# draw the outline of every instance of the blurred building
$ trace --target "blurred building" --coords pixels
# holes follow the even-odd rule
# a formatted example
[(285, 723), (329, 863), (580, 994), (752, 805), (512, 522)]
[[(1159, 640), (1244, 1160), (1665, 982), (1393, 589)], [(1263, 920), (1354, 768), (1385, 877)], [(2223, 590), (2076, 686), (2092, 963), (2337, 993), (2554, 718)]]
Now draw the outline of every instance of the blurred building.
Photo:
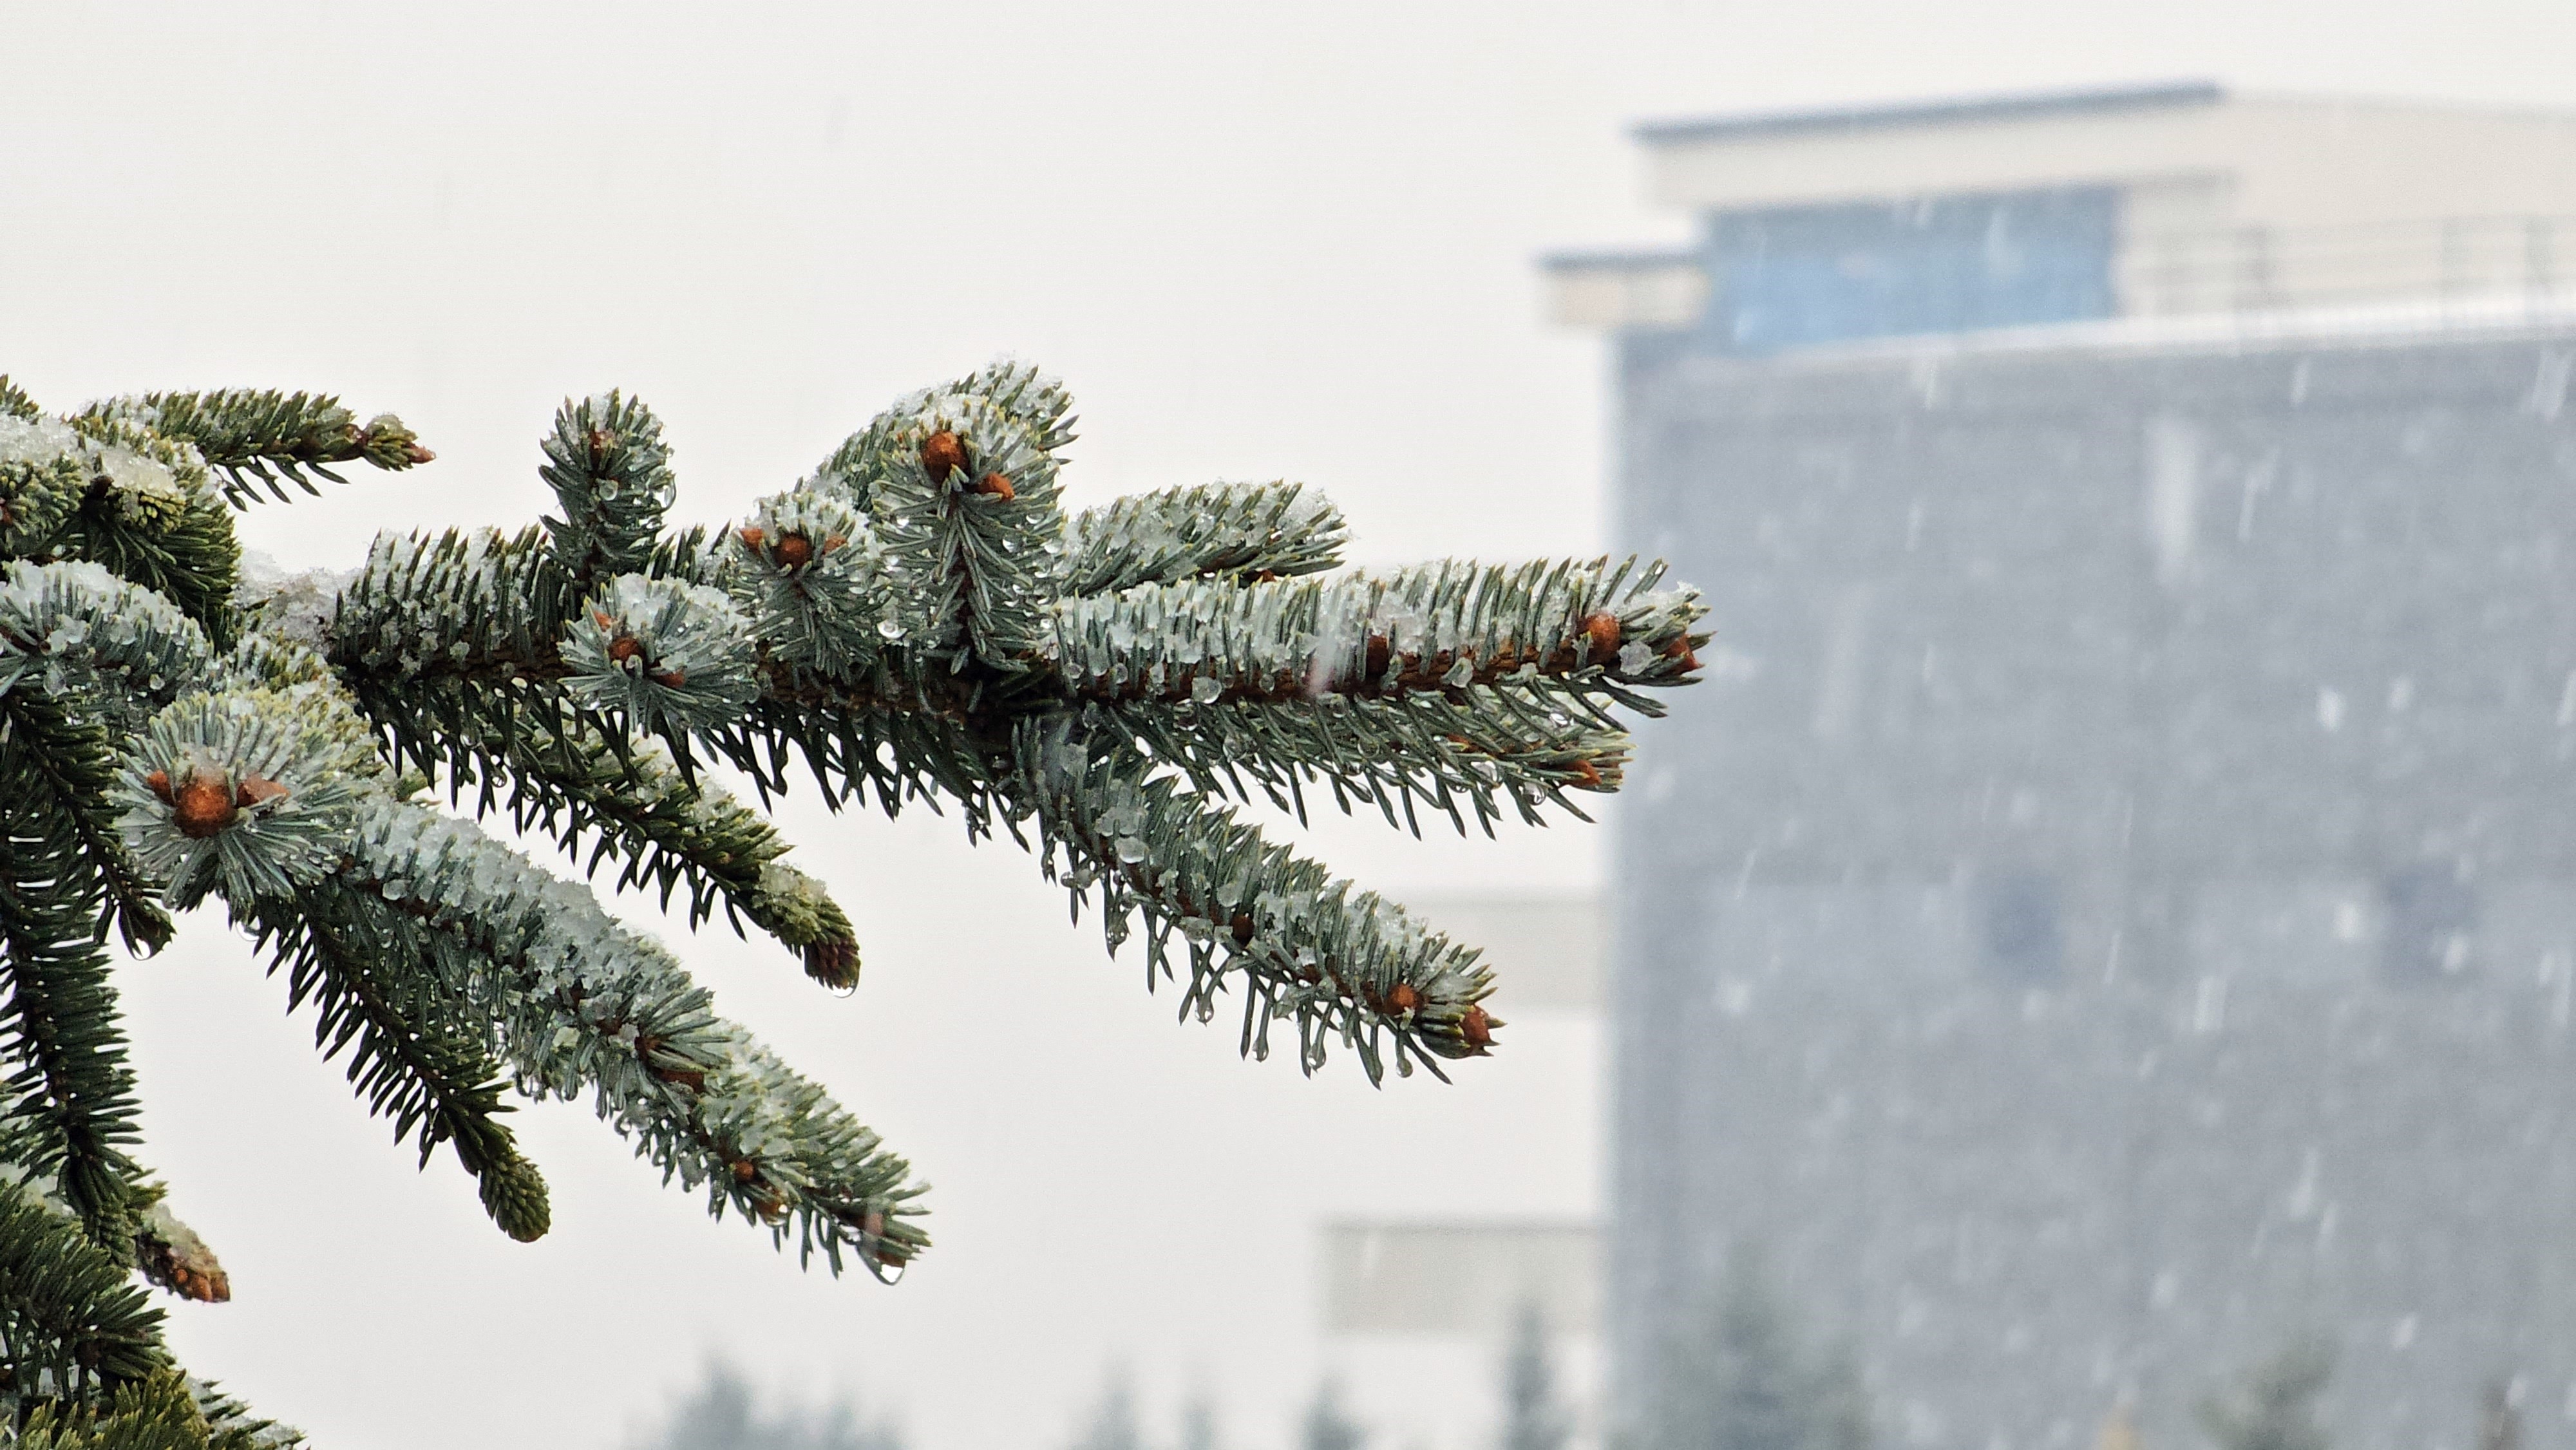
[(2352, 1450), (2470, 1445), (2482, 1385), (2504, 1385), (2534, 1446), (2576, 1444), (2576, 567), (2576, 118), (2245, 97), (2193, 85), (1643, 127), (1656, 195), (1701, 218), (1689, 249), (1551, 259), (1557, 315), (1612, 334), (1619, 406), (1619, 536), (1709, 592), (1707, 675), (1644, 749), (1619, 826), (1610, 1020), (1616, 1045), (1609, 1322), (1618, 1392), (1632, 1406), (1660, 1392), (1657, 1345), (1693, 1322), (1730, 1244), (1756, 1240), (1809, 1327), (1854, 1344), (1889, 1446), (2056, 1450), (2092, 1444), (2118, 1406), (2156, 1448), (2200, 1443), (2190, 1407), (2228, 1376), (2301, 1334), (2329, 1334), (2342, 1351), (2328, 1419)]

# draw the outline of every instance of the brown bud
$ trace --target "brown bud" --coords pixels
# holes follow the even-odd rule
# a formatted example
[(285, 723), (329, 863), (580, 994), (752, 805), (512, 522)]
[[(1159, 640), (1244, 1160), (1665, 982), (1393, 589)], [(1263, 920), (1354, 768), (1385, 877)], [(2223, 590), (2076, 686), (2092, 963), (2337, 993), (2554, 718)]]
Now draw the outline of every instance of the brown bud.
[(1238, 913), (1232, 917), (1229, 924), (1232, 936), (1238, 946), (1248, 946), (1254, 937), (1256, 923), (1251, 915)]
[(1580, 788), (1598, 790), (1603, 788), (1603, 778), (1595, 765), (1587, 760), (1577, 760), (1566, 768), (1571, 782)]
[(749, 1183), (757, 1176), (757, 1169), (755, 1164), (746, 1159), (734, 1161), (730, 1166), (734, 1177), (740, 1182)]
[(823, 551), (826, 555), (845, 546), (847, 542), (846, 537), (837, 533), (826, 536), (823, 546)]
[(593, 428), (585, 436), (592, 464), (595, 468), (604, 460), (612, 444), (612, 437), (603, 429)]
[(612, 627), (616, 620), (607, 612), (594, 609), (593, 614), (595, 623), (603, 629)]
[(783, 533), (772, 551), (772, 557), (780, 567), (790, 569), (801, 568), (813, 559), (815, 551), (810, 539), (798, 533)]
[(620, 635), (611, 641), (606, 652), (608, 657), (612, 662), (622, 664), (637, 657), (642, 652), (639, 642), (630, 635)]
[(684, 687), (686, 683), (685, 671), (676, 668), (653, 674), (650, 678), (657, 684), (670, 689), (678, 689)]
[(1367, 677), (1371, 680), (1376, 680), (1384, 675), (1392, 660), (1391, 643), (1387, 637), (1373, 634), (1367, 639), (1364, 666)]
[(1459, 1018), (1459, 1029), (1461, 1037), (1471, 1048), (1481, 1051), (1489, 1046), (1492, 1040), (1491, 1020), (1481, 1006), (1472, 1006)]
[(1583, 623), (1583, 629), (1593, 661), (1604, 661), (1614, 656), (1620, 645), (1622, 634), (1621, 623), (1617, 617), (1606, 612), (1591, 614)]
[(1388, 1010), (1397, 1013), (1411, 1012), (1420, 1004), (1420, 994), (1411, 984), (1399, 983), (1384, 996)]
[(176, 788), (173, 814), (175, 823), (182, 834), (193, 839), (209, 839), (235, 823), (238, 813), (233, 797), (217, 778), (193, 776)]
[(405, 455), (409, 463), (415, 466), (435, 461), (436, 453), (416, 441), (405, 446)]
[(988, 472), (974, 485), (974, 491), (980, 494), (997, 498), (1005, 503), (1015, 500), (1016, 492), (1011, 480), (1000, 472)]
[(966, 453), (963, 443), (953, 432), (941, 430), (931, 434), (919, 447), (920, 461), (931, 482), (944, 483), (951, 473), (966, 466)]
[(749, 549), (758, 550), (764, 546), (766, 535), (764, 530), (757, 526), (745, 526), (738, 531), (737, 536), (742, 545)]
[(169, 777), (165, 771), (153, 770), (144, 779), (144, 783), (153, 794), (165, 803), (171, 802), (173, 798)]
[(287, 787), (254, 773), (245, 777), (237, 786), (235, 802), (239, 808), (251, 808), (287, 794)]
[(1687, 633), (1677, 636), (1662, 650), (1666, 657), (1680, 659), (1684, 671), (1696, 671), (1700, 666)]
[(808, 977), (830, 988), (847, 989), (856, 987), (860, 973), (860, 958), (855, 942), (844, 939), (828, 939), (808, 944), (802, 951)]
[(773, 1195), (764, 1194), (755, 1197), (754, 1206), (759, 1215), (764, 1221), (775, 1223), (783, 1219), (785, 1208), (783, 1200)]

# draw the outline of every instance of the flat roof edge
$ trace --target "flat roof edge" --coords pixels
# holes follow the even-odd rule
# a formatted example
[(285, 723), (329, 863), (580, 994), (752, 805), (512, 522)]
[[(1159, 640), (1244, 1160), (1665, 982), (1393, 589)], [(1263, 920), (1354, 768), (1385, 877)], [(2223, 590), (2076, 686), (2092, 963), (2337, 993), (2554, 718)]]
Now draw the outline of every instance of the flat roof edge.
[(1643, 123), (1632, 128), (1632, 136), (1650, 145), (1707, 140), (1736, 140), (1803, 134), (1864, 131), (1965, 122), (2029, 119), (2130, 110), (2149, 110), (2215, 104), (2227, 95), (2216, 81), (2194, 80), (2068, 91), (1956, 98), (1860, 107), (1798, 110)]
[(1698, 265), (1701, 259), (1699, 251), (1685, 248), (1631, 248), (1556, 251), (1540, 254), (1536, 264), (1546, 271), (1602, 270), (1643, 270), (1682, 265)]

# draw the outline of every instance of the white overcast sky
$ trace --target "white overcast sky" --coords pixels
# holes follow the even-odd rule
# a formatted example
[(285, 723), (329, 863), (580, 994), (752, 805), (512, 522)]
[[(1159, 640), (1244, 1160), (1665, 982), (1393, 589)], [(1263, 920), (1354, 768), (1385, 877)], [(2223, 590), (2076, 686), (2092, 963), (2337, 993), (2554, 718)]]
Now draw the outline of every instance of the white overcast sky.
[[(0, 367), (57, 408), (113, 392), (229, 383), (312, 387), (405, 415), (442, 456), (435, 468), (252, 515), (246, 537), (290, 563), (349, 564), (375, 528), (528, 521), (544, 507), (533, 443), (560, 397), (622, 385), (668, 420), (690, 518), (718, 520), (790, 482), (895, 393), (1011, 351), (1063, 373), (1082, 404), (1072, 498), (1213, 478), (1304, 478), (1346, 505), (1363, 559), (1599, 547), (1606, 381), (1597, 342), (1543, 326), (1531, 258), (1549, 247), (1674, 240), (1688, 223), (1641, 206), (1628, 124), (1672, 115), (2201, 77), (2248, 89), (2576, 108), (2576, 7), (2563, 0), (2036, 0), (1075, 5), (0, 5)], [(967, 851), (947, 822), (825, 817), (801, 801), (788, 821), (861, 924), (870, 966), (856, 999), (817, 998), (772, 951), (713, 938), (682, 946), (726, 1002), (876, 1122), (938, 1188), (935, 1255), (899, 1290), (809, 1276), (650, 1180), (582, 1111), (522, 1115), (556, 1188), (556, 1235), (526, 1249), (490, 1231), (445, 1156), (422, 1176), (360, 1111), (217, 920), (197, 921), (170, 955), (127, 969), (154, 1161), (232, 1267), (238, 1302), (173, 1312), (182, 1353), (335, 1446), (613, 1445), (711, 1350), (774, 1384), (853, 1388), (902, 1414), (926, 1450), (1060, 1443), (1107, 1361), (1131, 1363), (1157, 1415), (1191, 1382), (1222, 1395), (1236, 1444), (1267, 1446), (1316, 1371), (1309, 1233), (1318, 1212), (1589, 1212), (1599, 1201), (1592, 1042), (1579, 1025), (1532, 1023), (1523, 1060), (1383, 1093), (1235, 1060), (1225, 1033), (1177, 1028), (1008, 846)], [(1602, 868), (1586, 832), (1460, 846), (1332, 830), (1319, 849), (1395, 891), (1582, 889)], [(1476, 1379), (1422, 1391), (1483, 1402)]]

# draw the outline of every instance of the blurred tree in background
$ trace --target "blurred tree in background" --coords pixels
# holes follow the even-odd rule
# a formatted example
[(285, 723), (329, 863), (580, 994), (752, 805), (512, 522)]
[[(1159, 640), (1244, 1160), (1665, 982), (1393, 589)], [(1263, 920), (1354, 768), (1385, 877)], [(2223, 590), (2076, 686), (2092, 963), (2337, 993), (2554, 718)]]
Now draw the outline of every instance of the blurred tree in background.
[(2304, 1340), (2291, 1345), (2253, 1369), (2231, 1390), (2203, 1402), (2197, 1409), (2201, 1423), (2219, 1450), (2328, 1450), (2329, 1438), (2316, 1419), (2316, 1401), (2332, 1377), (2333, 1352), (2320, 1341)]
[(929, 1246), (912, 1169), (858, 1119), (725, 1018), (666, 948), (477, 823), (492, 819), (626, 888), (772, 938), (823, 987), (857, 988), (858, 934), (824, 884), (784, 863), (789, 843), (712, 766), (764, 803), (803, 780), (830, 806), (948, 805), (974, 840), (1007, 834), (1100, 919), (1113, 951), (1142, 923), (1150, 980), (1178, 981), (1183, 1017), (1238, 1019), (1241, 1051), (1265, 1059), (1278, 1029), (1310, 1073), (1338, 1046), (1374, 1081), (1489, 1053), (1498, 1028), (1480, 955), (1238, 821), (1228, 801), (1263, 798), (1302, 816), (1311, 788), (1400, 827), (1536, 822), (1620, 781), (1630, 745), (1615, 713), (1693, 675), (1700, 602), (1631, 561), (1337, 572), (1347, 531), (1332, 505), (1295, 483), (1169, 489), (1067, 513), (1056, 488), (1072, 405), (1057, 381), (1009, 362), (900, 400), (799, 482), (720, 530), (669, 524), (678, 488), (659, 419), (617, 392), (565, 405), (540, 447), (558, 511), (529, 527), (379, 536), (355, 572), (288, 576), (246, 568), (232, 516), (355, 463), (407, 471), (433, 458), (398, 418), (361, 422), (332, 398), (251, 390), (121, 397), (55, 416), (0, 378), (0, 1420), (126, 1444), (281, 1444), (298, 1439), (176, 1372), (140, 1279), (195, 1300), (227, 1299), (229, 1278), (144, 1163), (107, 941), (148, 954), (172, 940), (172, 913), (213, 900), (261, 946), (367, 1104), (423, 1157), (452, 1149), (498, 1228), (523, 1241), (549, 1229), (548, 1187), (506, 1123), (510, 1097), (586, 1099), (656, 1170), (800, 1256), (894, 1280)]
[(1867, 1450), (1873, 1439), (1870, 1406), (1856, 1364), (1843, 1352), (1815, 1354), (1805, 1348), (1770, 1285), (1759, 1255), (1742, 1249), (1733, 1258), (1699, 1324), (1668, 1343), (1655, 1402), (1638, 1438), (1642, 1450)]
[(1548, 1326), (1543, 1312), (1535, 1302), (1524, 1304), (1517, 1317), (1504, 1366), (1504, 1420), (1499, 1440), (1500, 1450), (1564, 1450), (1572, 1431), (1559, 1396)]
[(812, 1412), (786, 1411), (773, 1417), (760, 1412), (752, 1387), (732, 1367), (718, 1364), (709, 1366), (699, 1386), (672, 1411), (664, 1427), (635, 1444), (635, 1450), (905, 1450), (904, 1438), (888, 1425), (861, 1421), (856, 1407), (846, 1399)]
[(1125, 1373), (1112, 1371), (1087, 1427), (1074, 1443), (1073, 1450), (1144, 1450), (1144, 1437), (1140, 1424), (1132, 1385)]
[(2510, 1377), (2498, 1377), (2487, 1382), (2481, 1392), (2478, 1431), (2476, 1442), (2477, 1450), (2523, 1450), (2523, 1419), (2516, 1382)]
[(1363, 1450), (1369, 1438), (1366, 1432), (1343, 1408), (1338, 1387), (1328, 1379), (1319, 1386), (1304, 1417), (1296, 1443), (1298, 1450)]

